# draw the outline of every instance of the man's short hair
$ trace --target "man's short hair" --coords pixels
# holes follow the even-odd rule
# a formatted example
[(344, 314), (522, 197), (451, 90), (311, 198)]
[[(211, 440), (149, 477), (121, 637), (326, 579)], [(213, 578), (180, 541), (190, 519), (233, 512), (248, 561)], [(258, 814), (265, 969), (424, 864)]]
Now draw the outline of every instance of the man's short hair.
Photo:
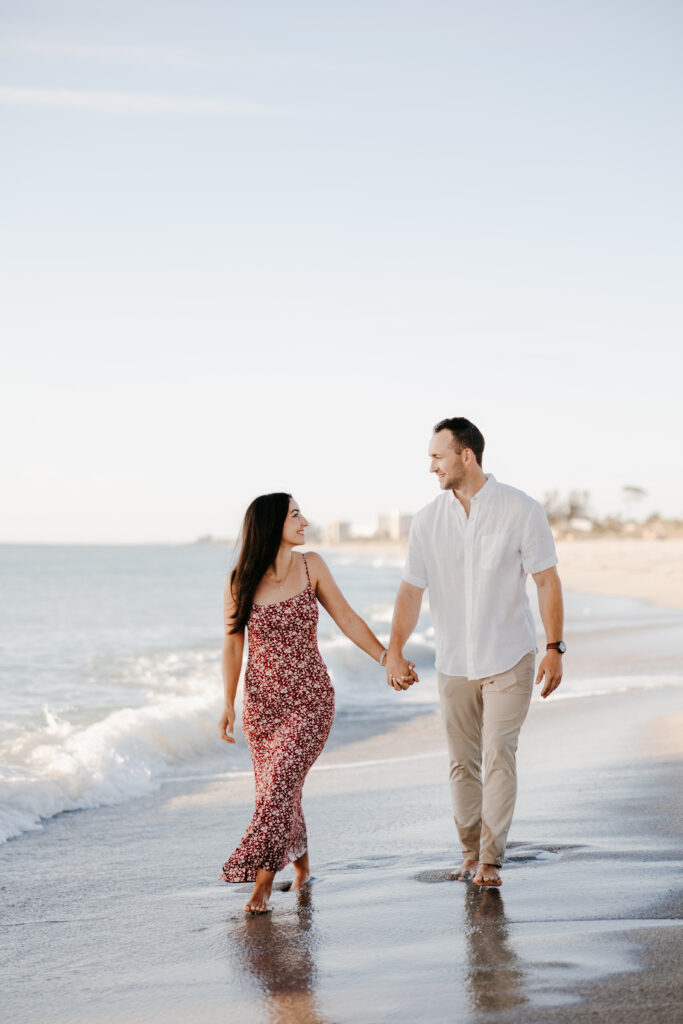
[(434, 426), (434, 434), (444, 430), (449, 430), (453, 437), (457, 450), (460, 451), (464, 448), (469, 448), (474, 454), (477, 462), (481, 468), (485, 442), (484, 437), (476, 426), (470, 421), (463, 417), (452, 417), (454, 418), (443, 419)]

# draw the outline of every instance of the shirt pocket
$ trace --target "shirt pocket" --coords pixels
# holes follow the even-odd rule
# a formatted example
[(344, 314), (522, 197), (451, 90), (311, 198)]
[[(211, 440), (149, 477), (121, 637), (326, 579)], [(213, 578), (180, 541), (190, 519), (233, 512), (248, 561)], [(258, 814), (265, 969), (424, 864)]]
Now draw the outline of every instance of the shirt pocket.
[(500, 567), (504, 561), (509, 542), (508, 534), (501, 532), (483, 534), (481, 538), (480, 549), (480, 564), (483, 569), (494, 570)]

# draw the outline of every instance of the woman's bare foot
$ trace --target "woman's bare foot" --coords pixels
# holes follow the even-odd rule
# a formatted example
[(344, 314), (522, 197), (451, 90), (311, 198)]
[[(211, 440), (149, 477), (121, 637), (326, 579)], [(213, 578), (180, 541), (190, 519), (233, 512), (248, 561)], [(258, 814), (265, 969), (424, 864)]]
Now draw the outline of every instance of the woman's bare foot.
[(500, 887), (502, 882), (497, 865), (485, 864), (480, 862), (478, 866), (476, 874), (473, 880), (478, 886)]
[(293, 862), (295, 873), (295, 878), (291, 886), (292, 891), (298, 890), (302, 888), (310, 878), (310, 866), (308, 852), (306, 851), (302, 856)]
[(456, 880), (466, 882), (470, 880), (478, 864), (477, 860), (466, 858), (453, 874), (449, 876), (450, 880)]
[(271, 893), (275, 873), (261, 868), (258, 870), (252, 895), (244, 907), (245, 913), (252, 914), (266, 913), (270, 911), (269, 900)]

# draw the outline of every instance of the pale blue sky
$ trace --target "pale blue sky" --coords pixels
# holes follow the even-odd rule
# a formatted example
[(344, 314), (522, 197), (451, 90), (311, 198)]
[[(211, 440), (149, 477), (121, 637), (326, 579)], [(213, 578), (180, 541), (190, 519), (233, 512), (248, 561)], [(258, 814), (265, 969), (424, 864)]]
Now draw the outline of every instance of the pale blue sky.
[(683, 9), (674, 2), (299, 2), (22, 2), (3, 3), (0, 28), (3, 230), (2, 503), (0, 541), (184, 540), (205, 532), (232, 534), (250, 497), (267, 489), (292, 489), (310, 520), (370, 519), (376, 510), (414, 510), (437, 493), (424, 456), (433, 423), (445, 415), (469, 415), (487, 436), (486, 469), (540, 498), (550, 489), (588, 488), (598, 511), (619, 510), (623, 484), (646, 487), (645, 508), (683, 516), (677, 444), (683, 432), (680, 280), (683, 244), (680, 45)]

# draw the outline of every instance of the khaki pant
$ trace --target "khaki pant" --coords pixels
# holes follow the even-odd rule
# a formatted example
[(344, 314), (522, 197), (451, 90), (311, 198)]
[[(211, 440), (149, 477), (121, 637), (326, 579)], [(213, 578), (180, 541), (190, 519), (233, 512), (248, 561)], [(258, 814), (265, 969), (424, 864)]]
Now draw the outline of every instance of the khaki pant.
[[(535, 654), (531, 651), (507, 672), (477, 680), (437, 673), (442, 715), (446, 730), (450, 761), (450, 782), (453, 811), (464, 858), (498, 866), (502, 864), (517, 793), (516, 754), (519, 732), (527, 714), (534, 682)], [(483, 756), (484, 777), (482, 782), (482, 752)]]

